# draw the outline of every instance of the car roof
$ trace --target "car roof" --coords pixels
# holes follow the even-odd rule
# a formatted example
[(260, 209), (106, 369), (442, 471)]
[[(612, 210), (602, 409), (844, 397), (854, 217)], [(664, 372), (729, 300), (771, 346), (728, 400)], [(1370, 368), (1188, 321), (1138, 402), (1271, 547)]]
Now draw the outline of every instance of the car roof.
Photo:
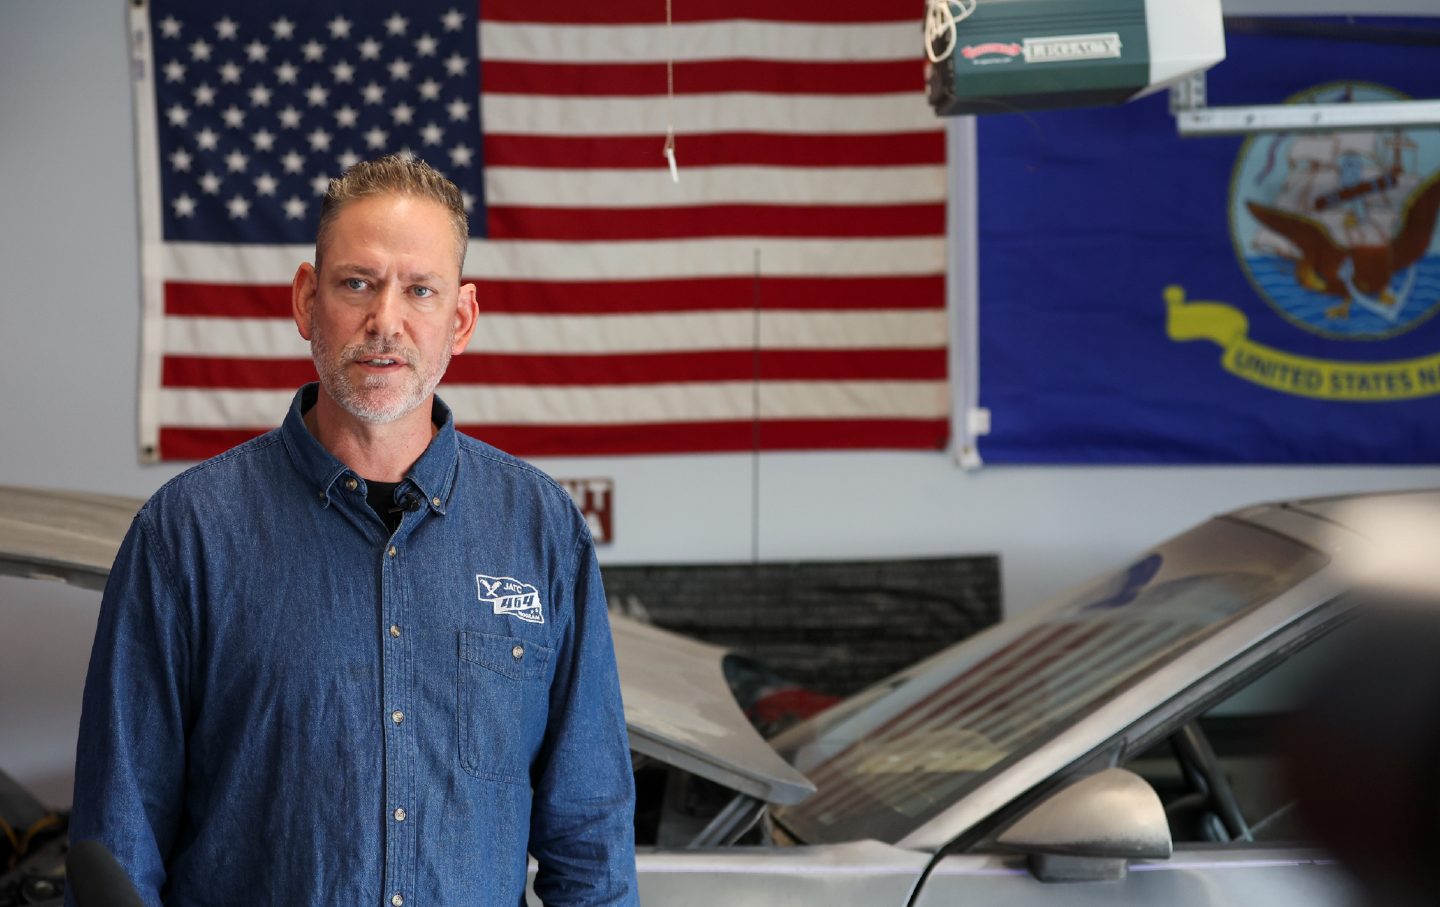
[[(685, 770), (752, 797), (780, 804), (794, 803), (814, 792), (814, 785), (779, 756), (758, 733), (738, 705), (723, 674), (722, 661), (726, 651), (613, 613), (610, 617), (631, 747), (635, 752)], [(0, 514), (0, 575), (59, 580), (88, 589), (103, 590), (110, 567), (134, 515), (143, 503), (142, 499), (83, 492), (0, 486), (7, 507)]]

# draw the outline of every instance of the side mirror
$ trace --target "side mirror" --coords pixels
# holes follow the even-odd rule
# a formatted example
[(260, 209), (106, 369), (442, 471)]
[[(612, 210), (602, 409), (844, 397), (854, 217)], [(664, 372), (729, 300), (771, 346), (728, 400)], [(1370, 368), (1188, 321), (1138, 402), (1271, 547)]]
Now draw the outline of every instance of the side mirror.
[(1028, 855), (1031, 872), (1042, 881), (1086, 881), (1115, 880), (1125, 877), (1128, 860), (1140, 858), (1167, 859), (1173, 849), (1168, 822), (1158, 796), (1146, 781), (1126, 769), (1112, 768), (1076, 780), (1043, 800), (995, 839), (999, 846)]

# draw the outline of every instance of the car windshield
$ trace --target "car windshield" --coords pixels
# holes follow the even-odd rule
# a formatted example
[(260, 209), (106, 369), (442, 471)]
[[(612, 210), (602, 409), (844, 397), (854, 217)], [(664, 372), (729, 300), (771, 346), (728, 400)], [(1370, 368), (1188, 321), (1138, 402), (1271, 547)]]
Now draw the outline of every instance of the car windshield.
[(1171, 540), (1121, 570), (963, 642), (856, 696), (782, 743), (782, 753), (818, 786), (816, 795), (775, 813), (802, 840), (813, 843), (870, 838), (895, 843), (979, 785), (1009, 757), (1043, 744), (1090, 711), (1255, 606), (1269, 600), (1323, 565), (1325, 557), (1292, 541), (1234, 520), (1215, 519)]

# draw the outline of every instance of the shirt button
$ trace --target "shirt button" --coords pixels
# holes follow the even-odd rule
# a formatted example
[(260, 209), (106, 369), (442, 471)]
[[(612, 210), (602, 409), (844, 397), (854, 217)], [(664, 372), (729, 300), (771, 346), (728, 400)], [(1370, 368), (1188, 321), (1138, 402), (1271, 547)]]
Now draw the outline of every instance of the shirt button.
[(392, 624), (389, 629), (389, 633), (392, 638), (397, 638), (401, 636), (401, 631), (398, 625)]
[(358, 487), (358, 481), (354, 478), (348, 478), (345, 483), (346, 488), (351, 491), (355, 491)]
[(404, 899), (401, 893), (395, 893), (390, 900), (390, 902), (393, 907), (403, 907)]
[(391, 718), (394, 724), (398, 724), (402, 723), (405, 717), (403, 711), (399, 710), (396, 710), (391, 713)]
[(388, 550), (388, 556), (392, 558), (396, 557), (398, 553), (396, 546), (390, 546)]
[(402, 808), (398, 808), (394, 810), (393, 816), (397, 822), (402, 822), (406, 819), (407, 815), (406, 811)]
[(437, 495), (436, 497), (432, 497), (431, 502), (433, 506), (437, 507), (437, 508), (441, 506), (441, 500)]
[(517, 645), (512, 648), (512, 656), (516, 659), (521, 659), (524, 654), (524, 649), (522, 645)]

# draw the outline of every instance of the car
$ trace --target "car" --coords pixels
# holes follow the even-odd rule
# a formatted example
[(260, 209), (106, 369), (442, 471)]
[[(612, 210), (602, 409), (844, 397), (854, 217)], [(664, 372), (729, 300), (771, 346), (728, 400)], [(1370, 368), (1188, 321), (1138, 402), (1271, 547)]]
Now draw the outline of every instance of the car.
[[(759, 846), (678, 853), (660, 847), (638, 855), (645, 903), (724, 904), (1056, 904), (1348, 904), (1357, 896), (1355, 882), (1330, 854), (1309, 843), (1284, 777), (1284, 748), (1273, 732), (1303, 690), (1345, 651), (1351, 618), (1384, 597), (1435, 603), (1434, 550), (1440, 550), (1440, 491), (1332, 497), (1258, 505), (1218, 516), (1151, 548), (1120, 567), (918, 663), (773, 739), (770, 744), (817, 787), (815, 795), (751, 811), (774, 830)], [(1334, 772), (1351, 785), (1381, 786), (1379, 775)], [(1381, 840), (1382, 825), (1358, 833)]]
[[(1293, 798), (1274, 777), (1280, 762), (1269, 730), (1291, 702), (1294, 673), (1325, 661), (1378, 578), (1432, 592), (1428, 553), (1440, 548), (1440, 490), (1333, 497), (1257, 505), (1209, 519), (1074, 590), (1021, 612), (766, 740), (749, 723), (725, 680), (726, 651), (612, 614), (612, 624), (640, 796), (637, 863), (641, 899), (646, 905), (853, 904), (929, 907), (948, 904), (1345, 904), (1355, 897), (1351, 876), (1326, 852), (1302, 841)], [(98, 589), (137, 500), (4, 488), (12, 513), (0, 519), (0, 572), (58, 578)]]

